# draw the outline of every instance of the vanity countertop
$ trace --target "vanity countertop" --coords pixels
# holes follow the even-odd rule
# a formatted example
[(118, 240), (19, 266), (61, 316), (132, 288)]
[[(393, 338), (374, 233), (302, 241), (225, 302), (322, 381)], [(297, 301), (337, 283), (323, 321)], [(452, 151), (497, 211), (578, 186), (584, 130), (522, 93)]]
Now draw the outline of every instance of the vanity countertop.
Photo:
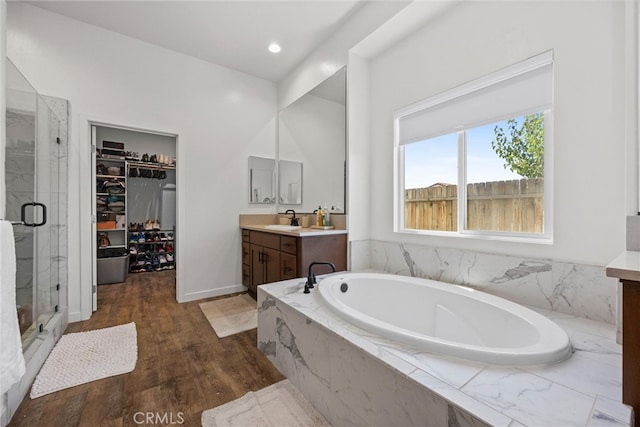
[(609, 277), (613, 277), (624, 280), (640, 282), (640, 251), (625, 251), (606, 266), (606, 275)]
[(349, 232), (345, 229), (330, 229), (326, 230), (322, 229), (305, 228), (301, 228), (293, 230), (272, 229), (268, 228), (270, 225), (241, 225), (242, 229), (264, 232), (283, 235), (299, 237), (319, 236), (337, 234), (346, 234)]

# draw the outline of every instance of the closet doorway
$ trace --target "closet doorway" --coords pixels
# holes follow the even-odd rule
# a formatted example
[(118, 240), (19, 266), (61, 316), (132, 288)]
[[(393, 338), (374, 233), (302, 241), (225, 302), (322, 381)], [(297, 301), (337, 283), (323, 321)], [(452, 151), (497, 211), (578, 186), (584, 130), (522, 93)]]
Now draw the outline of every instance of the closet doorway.
[(92, 275), (93, 285), (93, 311), (97, 310), (97, 290), (99, 285), (110, 285), (124, 282), (129, 275), (136, 274), (152, 275), (160, 271), (176, 270), (177, 208), (176, 185), (177, 157), (176, 136), (167, 134), (128, 129), (115, 126), (91, 124), (91, 131), (93, 182), (93, 246), (94, 250)]

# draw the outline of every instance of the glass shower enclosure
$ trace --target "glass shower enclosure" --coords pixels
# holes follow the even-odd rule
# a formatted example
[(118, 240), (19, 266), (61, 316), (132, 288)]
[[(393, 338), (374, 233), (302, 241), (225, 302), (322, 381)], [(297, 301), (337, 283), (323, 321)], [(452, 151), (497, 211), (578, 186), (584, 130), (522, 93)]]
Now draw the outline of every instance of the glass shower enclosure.
[(23, 349), (27, 349), (60, 307), (59, 292), (62, 281), (66, 279), (66, 158), (66, 142), (60, 139), (60, 122), (43, 97), (39, 95), (11, 61), (7, 59), (6, 68), (6, 136), (5, 159), (6, 207), (5, 218), (13, 224), (16, 252), (16, 311), (22, 337)]

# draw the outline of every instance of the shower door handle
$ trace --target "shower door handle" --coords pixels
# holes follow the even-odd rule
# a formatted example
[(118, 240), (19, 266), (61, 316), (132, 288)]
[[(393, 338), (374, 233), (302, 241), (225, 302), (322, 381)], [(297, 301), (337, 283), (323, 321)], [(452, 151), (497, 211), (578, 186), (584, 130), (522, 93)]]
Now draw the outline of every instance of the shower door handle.
[[(38, 227), (46, 224), (47, 220), (47, 210), (46, 205), (36, 202), (31, 202), (21, 205), (21, 221), (25, 226)], [(39, 223), (30, 223), (26, 221), (26, 210), (27, 206), (34, 206), (32, 207), (40, 206), (42, 209), (42, 221)], [(34, 217), (35, 219), (35, 214)]]

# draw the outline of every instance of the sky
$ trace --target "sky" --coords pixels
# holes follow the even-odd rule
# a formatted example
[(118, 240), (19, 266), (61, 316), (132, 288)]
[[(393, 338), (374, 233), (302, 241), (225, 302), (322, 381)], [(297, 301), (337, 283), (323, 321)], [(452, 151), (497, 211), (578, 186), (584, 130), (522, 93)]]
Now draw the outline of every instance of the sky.
[[(427, 187), (436, 183), (442, 183), (457, 184), (457, 134), (451, 134), (405, 145), (405, 189)], [(483, 182), (518, 179), (523, 177), (503, 167), (505, 163), (492, 149), (491, 142), (494, 136), (494, 127), (498, 125), (507, 131), (506, 121), (503, 121), (467, 130), (467, 183)]]

